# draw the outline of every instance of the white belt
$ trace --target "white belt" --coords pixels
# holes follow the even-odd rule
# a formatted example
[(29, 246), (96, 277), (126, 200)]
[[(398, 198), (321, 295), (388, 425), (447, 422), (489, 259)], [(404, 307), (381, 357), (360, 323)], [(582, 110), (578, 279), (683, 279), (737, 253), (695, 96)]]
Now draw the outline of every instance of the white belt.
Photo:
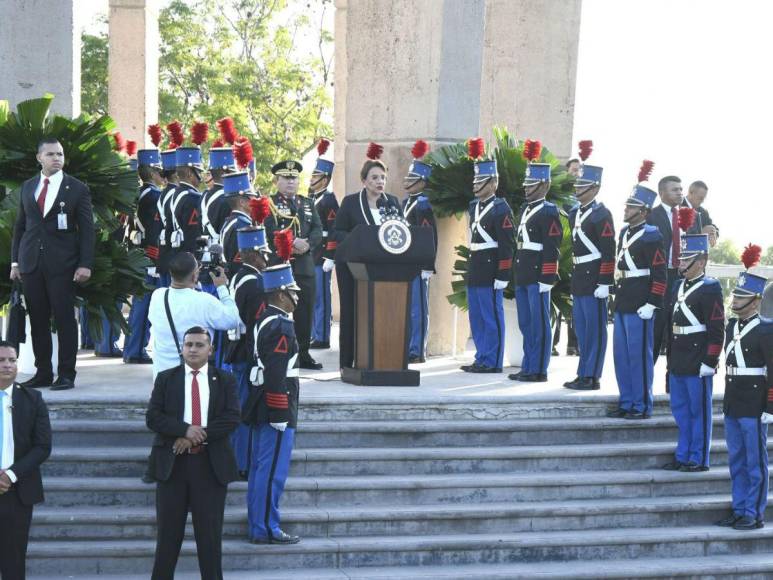
[(624, 279), (627, 278), (632, 278), (648, 276), (650, 275), (650, 269), (636, 269), (632, 270), (619, 270), (619, 276)]
[(686, 326), (680, 326), (674, 325), (672, 328), (673, 334), (678, 335), (683, 335), (692, 334), (700, 332), (705, 332), (707, 329), (706, 325), (702, 324)]
[(322, 237), (324, 238), (328, 237), (328, 233), (327, 231), (323, 231), (322, 233)]
[(577, 257), (573, 257), (573, 264), (581, 264), (597, 260), (601, 258), (600, 252), (593, 252), (595, 253), (588, 254), (584, 256)]
[(518, 242), (517, 247), (519, 250), (524, 249), (524, 250), (541, 251), (543, 250), (543, 244), (539, 243), (523, 241), (522, 242)]
[(725, 375), (730, 376), (762, 376), (766, 375), (767, 371), (767, 367), (739, 367), (727, 366)]
[(472, 242), (470, 245), (470, 251), (477, 251), (489, 249), (498, 248), (498, 241), (492, 241), (490, 242)]

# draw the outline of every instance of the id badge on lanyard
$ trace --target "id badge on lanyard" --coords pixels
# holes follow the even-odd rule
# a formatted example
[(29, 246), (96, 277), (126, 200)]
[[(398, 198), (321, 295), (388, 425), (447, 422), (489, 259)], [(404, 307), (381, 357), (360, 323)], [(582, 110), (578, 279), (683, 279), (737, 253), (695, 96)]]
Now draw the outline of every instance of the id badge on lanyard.
[(65, 202), (60, 202), (60, 211), (57, 216), (58, 230), (67, 230), (68, 228), (67, 214), (64, 211)]

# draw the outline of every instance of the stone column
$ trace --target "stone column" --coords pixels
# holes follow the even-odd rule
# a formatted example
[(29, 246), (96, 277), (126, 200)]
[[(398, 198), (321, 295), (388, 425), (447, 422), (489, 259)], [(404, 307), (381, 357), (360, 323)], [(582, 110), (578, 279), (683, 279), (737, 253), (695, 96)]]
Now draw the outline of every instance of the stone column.
[[(568, 155), (570, 147), (579, 22), (580, 0), (549, 0), (536, 6), (526, 0), (341, 0), (336, 1), (336, 31), (335, 128), (337, 172), (334, 190), (340, 195), (360, 189), (359, 171), (369, 142), (374, 140), (385, 147), (383, 158), (389, 168), (387, 190), (402, 198), (401, 183), (410, 162), (410, 148), (416, 139), (423, 138), (434, 148), (480, 135), (490, 139), (493, 124), (505, 125), (518, 131), (529, 130), (559, 155)], [(453, 310), (444, 297), (450, 295), (455, 245), (466, 243), (466, 219), (448, 218), (439, 221), (438, 274), (432, 279), (430, 297), (430, 354), (452, 352)], [(462, 349), (469, 334), (466, 313), (460, 313), (457, 329), (457, 347)]]
[(12, 110), (19, 101), (41, 97), (46, 93), (51, 93), (55, 96), (51, 111), (70, 117), (80, 115), (80, 33), (76, 2), (64, 0), (0, 0), (0, 99), (8, 100)]
[(110, 0), (109, 23), (109, 85), (108, 89), (109, 113), (116, 122), (119, 129), (126, 138), (137, 141), (140, 147), (150, 144), (146, 131), (146, 126), (158, 121), (158, 63), (159, 57), (158, 0)]

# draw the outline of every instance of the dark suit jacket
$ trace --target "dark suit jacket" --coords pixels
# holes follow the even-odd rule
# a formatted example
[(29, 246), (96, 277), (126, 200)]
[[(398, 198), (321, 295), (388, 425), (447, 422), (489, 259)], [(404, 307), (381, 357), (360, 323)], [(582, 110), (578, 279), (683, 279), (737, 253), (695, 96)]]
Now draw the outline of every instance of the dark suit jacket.
[[(12, 249), (12, 261), (19, 263), (19, 269), (22, 274), (31, 273), (40, 265), (52, 274), (64, 274), (69, 276), (78, 267), (93, 268), (95, 238), (94, 221), (90, 192), (84, 183), (65, 173), (55, 201), (48, 213), (43, 216), (34, 197), (40, 178), (40, 174), (24, 182), (21, 187), (19, 208), (14, 229)], [(58, 215), (62, 210), (67, 216), (67, 230), (58, 230)]]
[(16, 383), (13, 390), (12, 408), (14, 443), (14, 462), (9, 469), (14, 472), (18, 479), (14, 486), (21, 502), (25, 505), (32, 505), (42, 502), (44, 498), (40, 466), (49, 456), (51, 451), (51, 429), (47, 407), (39, 391), (22, 387)]
[(670, 252), (672, 241), (671, 215), (664, 205), (657, 205), (652, 211), (646, 221), (648, 224), (656, 226), (659, 230), (663, 237), (663, 247), (667, 263), (666, 265), (668, 269), (672, 269), (670, 259)]
[[(189, 424), (183, 421), (185, 406), (185, 368), (182, 364), (176, 367), (162, 372), (157, 375), (146, 415), (146, 423), (149, 429), (156, 433), (150, 457), (150, 472), (157, 481), (165, 481), (170, 477), (176, 456), (173, 452), (172, 445), (177, 438), (185, 436)], [(210, 391), (207, 434), (207, 453), (214, 475), (221, 484), (225, 485), (237, 479), (238, 473), (234, 453), (230, 443), (230, 435), (240, 422), (240, 408), (237, 396), (235, 378), (229, 373), (208, 365), (208, 378)]]

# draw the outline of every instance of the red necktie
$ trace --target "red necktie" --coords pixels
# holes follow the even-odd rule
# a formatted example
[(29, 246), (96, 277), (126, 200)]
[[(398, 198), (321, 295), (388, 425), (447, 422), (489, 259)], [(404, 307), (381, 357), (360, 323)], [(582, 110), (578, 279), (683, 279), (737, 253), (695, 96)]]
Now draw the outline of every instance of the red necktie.
[(678, 213), (676, 207), (671, 207), (671, 214), (672, 238), (671, 265), (672, 268), (677, 268), (679, 264), (680, 246), (680, 232), (678, 222)]
[(192, 370), (191, 373), (193, 374), (191, 387), (192, 391), (191, 395), (192, 415), (192, 419), (191, 424), (195, 426), (201, 426), (201, 410), (199, 384), (197, 378), (199, 371), (197, 370)]
[(43, 187), (40, 193), (38, 198), (37, 203), (42, 214), (44, 214), (45, 202), (49, 183), (49, 179), (45, 177)]

